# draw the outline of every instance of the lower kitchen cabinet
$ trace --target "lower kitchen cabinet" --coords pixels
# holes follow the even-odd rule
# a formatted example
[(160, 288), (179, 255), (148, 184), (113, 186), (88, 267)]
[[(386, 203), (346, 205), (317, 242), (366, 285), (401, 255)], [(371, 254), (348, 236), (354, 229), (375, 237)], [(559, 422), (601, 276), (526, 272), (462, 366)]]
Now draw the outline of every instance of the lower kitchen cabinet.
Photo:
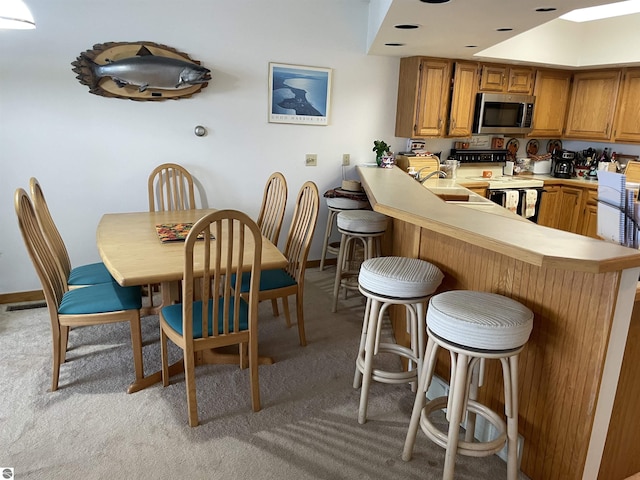
[(597, 189), (579, 186), (559, 185), (545, 185), (545, 191), (541, 199), (538, 222), (541, 225), (587, 236), (597, 239)]
[(593, 189), (586, 189), (584, 199), (585, 197), (584, 208), (582, 214), (582, 222), (579, 233), (586, 236), (594, 238), (599, 238), (597, 234), (597, 215), (598, 211), (597, 198), (597, 190)]
[(561, 186), (550, 186), (544, 185), (544, 192), (540, 201), (538, 217), (538, 224), (546, 227), (557, 228), (558, 222), (558, 217), (557, 213), (559, 204), (558, 202)]

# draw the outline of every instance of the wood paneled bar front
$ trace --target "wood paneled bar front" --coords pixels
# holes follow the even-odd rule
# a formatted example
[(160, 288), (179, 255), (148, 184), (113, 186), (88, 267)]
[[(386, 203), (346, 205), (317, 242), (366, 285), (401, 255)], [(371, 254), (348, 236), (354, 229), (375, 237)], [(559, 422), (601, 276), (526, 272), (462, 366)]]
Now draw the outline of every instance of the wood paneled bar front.
[[(506, 212), (502, 207), (464, 206), (446, 203), (398, 168), (387, 169), (358, 166), (358, 172), (373, 209), (392, 218), (390, 254), (424, 259), (437, 265), (446, 275), (439, 290), (467, 289), (494, 292), (516, 299), (535, 312), (534, 330), (520, 357), (519, 374), (519, 430), (524, 439), (521, 470), (533, 480), (602, 479), (613, 463), (621, 460), (613, 453), (610, 423), (624, 409), (636, 419), (627, 418), (627, 424), (637, 425), (638, 413), (627, 407), (637, 399), (625, 397), (624, 392), (637, 392), (640, 379), (637, 375), (621, 375), (628, 339), (640, 268), (640, 251), (538, 225)], [(498, 362), (490, 362), (485, 373), (485, 386), (481, 389), (480, 400), (496, 411), (503, 411), (502, 380)], [(407, 344), (407, 338), (402, 325), (403, 311), (391, 313), (397, 342)], [(638, 428), (626, 428), (623, 422), (618, 422), (615, 435), (621, 435), (640, 446)], [(633, 459), (627, 459), (629, 471), (625, 476), (640, 470), (639, 451)], [(448, 381), (448, 356), (442, 356), (438, 374)]]

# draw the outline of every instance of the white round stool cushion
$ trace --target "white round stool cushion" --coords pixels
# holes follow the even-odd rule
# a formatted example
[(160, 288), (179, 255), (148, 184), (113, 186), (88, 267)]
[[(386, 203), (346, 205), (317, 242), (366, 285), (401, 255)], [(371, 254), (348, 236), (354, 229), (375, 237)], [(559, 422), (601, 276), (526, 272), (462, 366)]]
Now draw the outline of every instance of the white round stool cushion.
[(442, 282), (444, 275), (435, 265), (421, 259), (389, 256), (391, 257), (379, 257), (366, 260), (361, 264), (358, 281), (361, 287), (371, 292), (385, 296), (399, 298), (413, 298), (422, 297), (432, 294)]
[(533, 327), (533, 312), (519, 302), (501, 295), (492, 293), (466, 290), (455, 290), (441, 293), (431, 298), (427, 312), (427, 325), (429, 330), (439, 337), (450, 342), (466, 347), (483, 350), (508, 350), (518, 348), (527, 342)]
[(385, 231), (387, 227), (387, 217), (384, 215), (377, 212), (366, 210), (352, 210), (350, 211), (343, 211), (337, 214), (337, 225), (339, 229), (354, 233), (381, 233)]

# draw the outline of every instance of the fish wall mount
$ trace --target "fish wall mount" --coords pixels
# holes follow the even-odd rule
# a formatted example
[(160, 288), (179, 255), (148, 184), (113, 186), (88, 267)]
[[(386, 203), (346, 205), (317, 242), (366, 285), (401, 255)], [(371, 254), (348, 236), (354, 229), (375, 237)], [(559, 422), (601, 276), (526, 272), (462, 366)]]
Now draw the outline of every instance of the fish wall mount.
[(89, 93), (105, 97), (129, 99), (136, 101), (158, 101), (191, 97), (206, 87), (211, 79), (210, 70), (202, 66), (199, 61), (191, 59), (188, 55), (168, 46), (146, 41), (138, 42), (111, 42), (94, 45), (92, 49), (82, 52), (71, 65), (80, 83), (89, 87)]

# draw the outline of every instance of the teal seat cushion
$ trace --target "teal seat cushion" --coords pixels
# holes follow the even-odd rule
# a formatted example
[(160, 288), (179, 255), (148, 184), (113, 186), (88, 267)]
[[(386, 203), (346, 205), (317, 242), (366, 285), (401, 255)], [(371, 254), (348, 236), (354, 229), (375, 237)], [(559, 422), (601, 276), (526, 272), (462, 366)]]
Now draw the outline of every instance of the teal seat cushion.
[(71, 270), (69, 277), (67, 281), (68, 285), (76, 286), (85, 285), (93, 285), (105, 283), (111, 283), (115, 281), (103, 263), (94, 263), (76, 267)]
[[(284, 269), (276, 269), (274, 270), (264, 270), (261, 272), (260, 283), (260, 291), (264, 291), (287, 287), (296, 285), (295, 279), (288, 274)], [(249, 292), (250, 282), (251, 277), (249, 272), (247, 272), (242, 274), (241, 292), (245, 293)], [(235, 275), (232, 275), (232, 285), (235, 284)]]
[(115, 283), (111, 282), (74, 289), (66, 292), (63, 297), (58, 310), (58, 314), (83, 314), (104, 313), (125, 310), (135, 310), (140, 309), (142, 305), (141, 296), (141, 290), (139, 286), (129, 287), (123, 287)]
[[(182, 304), (175, 304), (162, 308), (162, 314), (165, 320), (171, 327), (175, 331), (181, 335), (183, 334), (183, 317)], [(202, 309), (203, 305), (202, 301), (193, 302), (193, 338), (202, 338)], [(240, 332), (248, 329), (248, 303), (241, 298), (239, 305)], [(208, 336), (213, 335), (213, 307), (213, 300), (209, 299), (208, 322)], [(224, 300), (221, 297), (218, 302), (218, 306), (219, 318), (222, 318), (223, 312), (223, 304)], [(233, 297), (231, 299), (230, 314), (230, 318), (233, 318), (235, 306)], [(223, 334), (223, 325), (219, 324), (218, 334)], [(233, 324), (230, 324), (230, 331), (233, 331)]]

